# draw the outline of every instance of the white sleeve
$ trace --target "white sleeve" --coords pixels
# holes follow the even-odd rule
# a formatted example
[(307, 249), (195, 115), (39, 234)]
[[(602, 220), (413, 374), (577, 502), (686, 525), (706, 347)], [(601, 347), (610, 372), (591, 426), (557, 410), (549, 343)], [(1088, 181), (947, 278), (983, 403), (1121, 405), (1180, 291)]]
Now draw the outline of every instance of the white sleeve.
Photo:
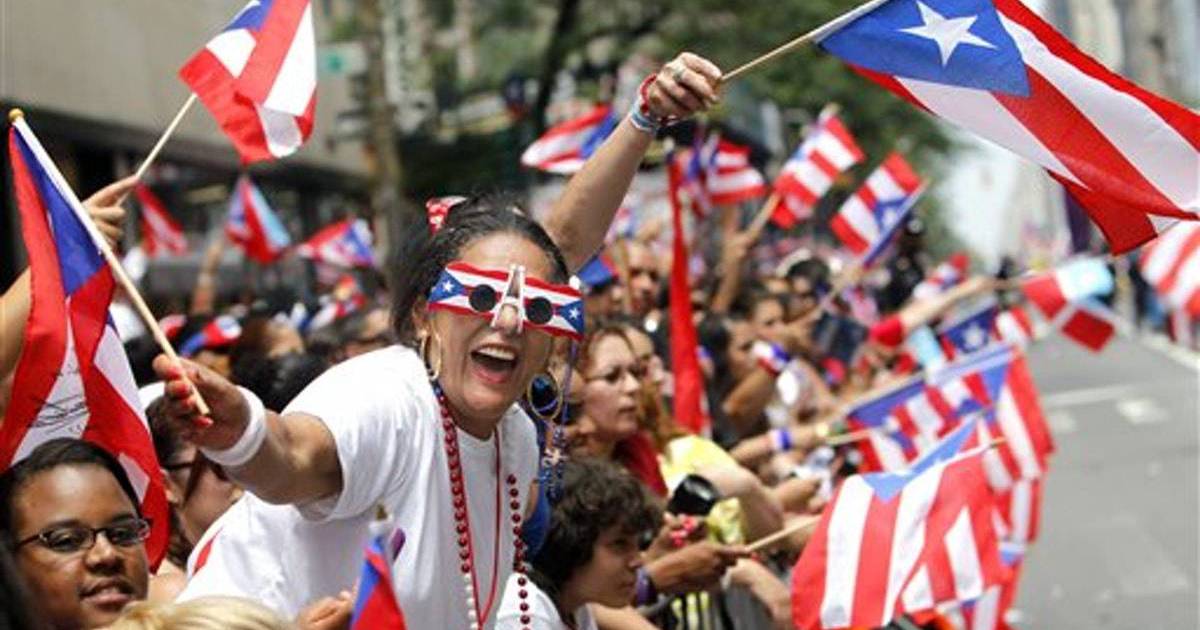
[(336, 445), (342, 480), (342, 488), (340, 494), (298, 507), (306, 518), (319, 521), (348, 518), (365, 513), (384, 501), (401, 479), (406, 460), (410, 457), (411, 435), (420, 413), (419, 403), (402, 371), (379, 360), (377, 352), (359, 359), (351, 360), (334, 367), (316, 379), (289, 404), (284, 414), (297, 412), (315, 416), (328, 428)]

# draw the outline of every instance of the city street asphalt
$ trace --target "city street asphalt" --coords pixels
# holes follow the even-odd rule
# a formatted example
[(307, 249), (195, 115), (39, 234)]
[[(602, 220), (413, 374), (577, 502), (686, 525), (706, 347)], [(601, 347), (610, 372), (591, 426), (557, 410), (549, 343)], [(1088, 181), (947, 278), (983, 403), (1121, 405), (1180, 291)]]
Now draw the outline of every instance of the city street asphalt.
[(1200, 629), (1197, 569), (1200, 510), (1198, 499), (1198, 427), (1200, 423), (1200, 360), (1138, 338), (1124, 336), (1115, 340), (1098, 356), (1053, 335), (1029, 348), (1029, 364), (1042, 394), (1043, 407), (1057, 443), (1045, 487), (1040, 538), (1029, 548), (1018, 593), (1016, 628), (1031, 629), (1100, 628), (1126, 629), (1143, 628)]

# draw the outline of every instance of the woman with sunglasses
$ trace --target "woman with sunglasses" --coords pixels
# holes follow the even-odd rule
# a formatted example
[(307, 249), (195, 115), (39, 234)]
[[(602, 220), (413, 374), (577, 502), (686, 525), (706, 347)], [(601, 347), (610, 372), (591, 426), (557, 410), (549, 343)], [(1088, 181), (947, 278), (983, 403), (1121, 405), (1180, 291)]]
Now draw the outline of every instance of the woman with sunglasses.
[[(210, 528), (189, 560), (190, 581), (182, 598), (214, 594), (248, 595), (293, 616), (307, 602), (352, 586), (370, 522), (380, 510), (388, 514), (407, 539), (394, 560), (396, 595), (412, 628), (491, 628), (504, 583), (525, 558), (519, 535), (538, 461), (533, 425), (516, 403), (547, 364), (553, 335), (578, 336), (582, 329), (582, 303), (577, 290), (566, 285), (570, 270), (583, 264), (598, 247), (657, 127), (714, 103), (720, 72), (708, 62), (686, 52), (644, 83), (638, 105), (574, 176), (543, 228), (507, 203), (472, 199), (453, 207), (434, 235), (414, 229), (394, 268), (393, 323), (399, 344), (340, 363), (312, 383), (280, 415), (264, 411), (255, 398), (194, 365), (186, 365), (189, 380), (166, 357), (157, 358), (155, 368), (165, 380), (172, 414), (206, 456), (223, 466), (250, 492)], [(191, 381), (212, 408), (207, 418), (197, 414)]]
[(144, 542), (150, 532), (150, 523), (140, 515), (137, 495), (121, 464), (111, 454), (88, 442), (71, 438), (59, 438), (42, 444), (0, 476), (0, 539), (13, 553), (19, 575), (24, 579), (31, 600), (51, 630), (79, 630), (105, 627), (117, 619), (127, 604), (147, 597), (148, 570)]

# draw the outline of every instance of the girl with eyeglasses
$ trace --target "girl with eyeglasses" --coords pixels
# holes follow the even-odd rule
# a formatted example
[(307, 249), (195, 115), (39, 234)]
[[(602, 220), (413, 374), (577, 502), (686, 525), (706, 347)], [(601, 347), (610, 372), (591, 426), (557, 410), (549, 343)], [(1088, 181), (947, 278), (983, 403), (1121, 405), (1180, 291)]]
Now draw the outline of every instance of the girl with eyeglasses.
[[(182, 598), (216, 593), (250, 595), (291, 616), (307, 603), (353, 585), (371, 520), (382, 510), (409, 540), (393, 560), (395, 593), (411, 628), (492, 628), (505, 581), (522, 570), (525, 553), (520, 535), (539, 458), (533, 424), (516, 403), (547, 364), (553, 336), (578, 336), (582, 331), (582, 298), (567, 278), (597, 250), (657, 128), (714, 104), (721, 71), (701, 58), (685, 53), (642, 85), (639, 102), (571, 180), (543, 227), (505, 201), (473, 199), (453, 206), (431, 236), (424, 226), (410, 226), (409, 241), (395, 259), (392, 305), (397, 344), (350, 359), (330, 369), (305, 389), (281, 414), (265, 411), (258, 400), (209, 372), (188, 364), (188, 379), (164, 356), (154, 366), (166, 384), (171, 414), (206, 456), (224, 467), (249, 493), (211, 527), (189, 560), (190, 580)], [(192, 382), (213, 410), (200, 417)]]
[(149, 572), (144, 544), (150, 530), (150, 523), (140, 515), (138, 497), (121, 464), (109, 453), (90, 443), (71, 438), (59, 438), (42, 444), (0, 476), (0, 540), (12, 551), (19, 575), (24, 579), (33, 605), (52, 630), (80, 630), (105, 627), (112, 623), (129, 603), (146, 598)]

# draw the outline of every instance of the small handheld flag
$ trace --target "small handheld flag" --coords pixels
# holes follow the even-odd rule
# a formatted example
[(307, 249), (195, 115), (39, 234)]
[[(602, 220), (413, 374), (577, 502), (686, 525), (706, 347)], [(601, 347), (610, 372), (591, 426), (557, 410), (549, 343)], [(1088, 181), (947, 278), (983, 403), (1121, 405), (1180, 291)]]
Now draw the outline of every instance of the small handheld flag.
[(285, 249), (290, 246), (291, 240), (285, 228), (258, 188), (250, 180), (248, 176), (243, 176), (236, 184), (230, 200), (228, 217), (225, 226), (225, 232), (229, 239), (241, 248), (247, 256), (262, 264), (270, 264), (280, 257)]
[(180, 69), (179, 76), (203, 102), (234, 146), (244, 163), (282, 158), (297, 151), (313, 131), (316, 95), (316, 51), (311, 7), (308, 0), (251, 0), (218, 35), (211, 40)]
[(618, 122), (610, 105), (600, 104), (582, 116), (561, 123), (548, 130), (522, 153), (521, 160), (522, 165), (544, 171), (559, 174), (572, 174), (580, 170), (585, 162), (603, 143), (616, 127)]

